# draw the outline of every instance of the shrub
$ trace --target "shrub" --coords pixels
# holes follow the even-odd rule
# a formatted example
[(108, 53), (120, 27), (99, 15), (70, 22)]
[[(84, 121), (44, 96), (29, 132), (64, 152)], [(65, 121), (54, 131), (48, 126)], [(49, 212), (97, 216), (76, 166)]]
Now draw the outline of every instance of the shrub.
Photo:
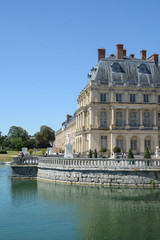
[(94, 154), (94, 158), (97, 158), (97, 150), (95, 148)]
[(41, 149), (42, 154), (44, 155), (46, 153), (46, 149)]
[(130, 159), (135, 157), (134, 156), (133, 153), (131, 149), (129, 149), (128, 154), (128, 156), (126, 156)]
[(101, 148), (100, 152), (106, 152), (108, 150), (105, 148)]
[(119, 146), (115, 146), (113, 149), (113, 152), (116, 153), (120, 153), (121, 151), (120, 147)]
[(92, 150), (90, 148), (89, 153), (89, 158), (92, 158)]
[(145, 148), (144, 159), (150, 159), (151, 157), (149, 150), (149, 148), (147, 147)]
[(0, 152), (0, 154), (7, 154), (7, 151), (3, 149), (1, 149)]
[(32, 155), (33, 151), (33, 149), (30, 149), (28, 150), (30, 155)]

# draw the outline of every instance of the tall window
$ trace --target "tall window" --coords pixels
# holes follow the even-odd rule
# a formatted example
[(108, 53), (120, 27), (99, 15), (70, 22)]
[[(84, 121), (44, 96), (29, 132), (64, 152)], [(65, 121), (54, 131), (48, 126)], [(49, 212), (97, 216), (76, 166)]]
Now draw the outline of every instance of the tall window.
[(130, 126), (132, 127), (136, 127), (137, 125), (137, 113), (135, 112), (130, 112)]
[(158, 113), (158, 126), (160, 129), (160, 113)]
[(116, 102), (122, 102), (122, 94), (116, 94)]
[(100, 115), (100, 126), (103, 127), (107, 127), (107, 112), (101, 112)]
[(107, 100), (106, 95), (105, 93), (101, 93), (100, 97), (101, 95), (101, 102), (106, 102), (106, 98)]
[(160, 105), (160, 95), (158, 95), (158, 102)]
[(135, 139), (131, 139), (131, 148), (133, 151), (137, 151), (137, 140)]
[(150, 151), (151, 149), (151, 140), (147, 138), (146, 140), (145, 138), (145, 142), (144, 145), (145, 143), (145, 148), (148, 147)]
[(101, 148), (106, 148), (107, 150), (107, 136), (101, 136)]
[(148, 94), (144, 94), (144, 102), (149, 102), (149, 95)]
[(130, 102), (132, 102), (132, 103), (136, 102), (136, 95), (134, 94), (130, 94)]
[(116, 140), (116, 144), (119, 148), (120, 146), (121, 151), (123, 151), (123, 139), (122, 138), (119, 138)]
[(116, 126), (118, 127), (122, 127), (123, 125), (123, 113), (121, 112), (116, 112)]
[(151, 125), (151, 117), (150, 112), (144, 112), (144, 127), (150, 127)]

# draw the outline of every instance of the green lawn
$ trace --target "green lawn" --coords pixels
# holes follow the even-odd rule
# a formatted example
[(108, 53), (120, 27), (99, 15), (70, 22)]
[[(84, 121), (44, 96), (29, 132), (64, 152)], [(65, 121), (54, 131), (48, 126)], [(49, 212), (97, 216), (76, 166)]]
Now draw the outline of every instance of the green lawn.
[(18, 155), (18, 151), (7, 151), (7, 154), (0, 154), (0, 162), (7, 161), (12, 161), (12, 158), (17, 156)]

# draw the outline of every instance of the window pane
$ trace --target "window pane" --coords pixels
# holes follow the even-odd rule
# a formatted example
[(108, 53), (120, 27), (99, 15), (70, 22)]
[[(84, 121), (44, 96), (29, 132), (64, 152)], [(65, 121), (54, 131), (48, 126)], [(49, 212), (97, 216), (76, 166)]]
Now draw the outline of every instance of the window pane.
[(107, 94), (103, 93), (101, 95), (101, 102), (106, 102), (106, 95)]
[(138, 150), (137, 149), (137, 140), (131, 140), (131, 149), (134, 151)]
[(149, 149), (150, 151), (151, 149), (151, 141), (149, 140), (145, 140), (145, 148), (148, 147)]
[(137, 125), (137, 113), (135, 112), (130, 112), (130, 126), (132, 127), (136, 127)]
[(121, 112), (116, 112), (116, 126), (122, 127), (123, 125), (123, 113)]
[(149, 95), (148, 94), (144, 94), (144, 102), (149, 102)]
[(150, 127), (151, 125), (151, 119), (150, 112), (144, 112), (144, 126), (146, 127)]
[(119, 148), (120, 146), (121, 151), (123, 151), (123, 139), (117, 139), (116, 144)]
[(116, 94), (116, 102), (122, 102), (122, 94)]
[(130, 102), (136, 102), (136, 95), (134, 94), (130, 94)]
[(107, 112), (101, 112), (100, 115), (100, 126), (103, 127), (107, 127)]
[(101, 148), (106, 148), (107, 150), (107, 136), (101, 136)]

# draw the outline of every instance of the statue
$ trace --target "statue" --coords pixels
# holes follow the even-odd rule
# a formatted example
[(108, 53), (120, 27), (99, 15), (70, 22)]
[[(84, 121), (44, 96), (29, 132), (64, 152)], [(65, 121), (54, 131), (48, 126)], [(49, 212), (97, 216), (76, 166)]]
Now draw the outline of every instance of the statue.
[(72, 144), (70, 142), (70, 135), (68, 132), (66, 136), (65, 152), (64, 158), (73, 158), (72, 149)]

